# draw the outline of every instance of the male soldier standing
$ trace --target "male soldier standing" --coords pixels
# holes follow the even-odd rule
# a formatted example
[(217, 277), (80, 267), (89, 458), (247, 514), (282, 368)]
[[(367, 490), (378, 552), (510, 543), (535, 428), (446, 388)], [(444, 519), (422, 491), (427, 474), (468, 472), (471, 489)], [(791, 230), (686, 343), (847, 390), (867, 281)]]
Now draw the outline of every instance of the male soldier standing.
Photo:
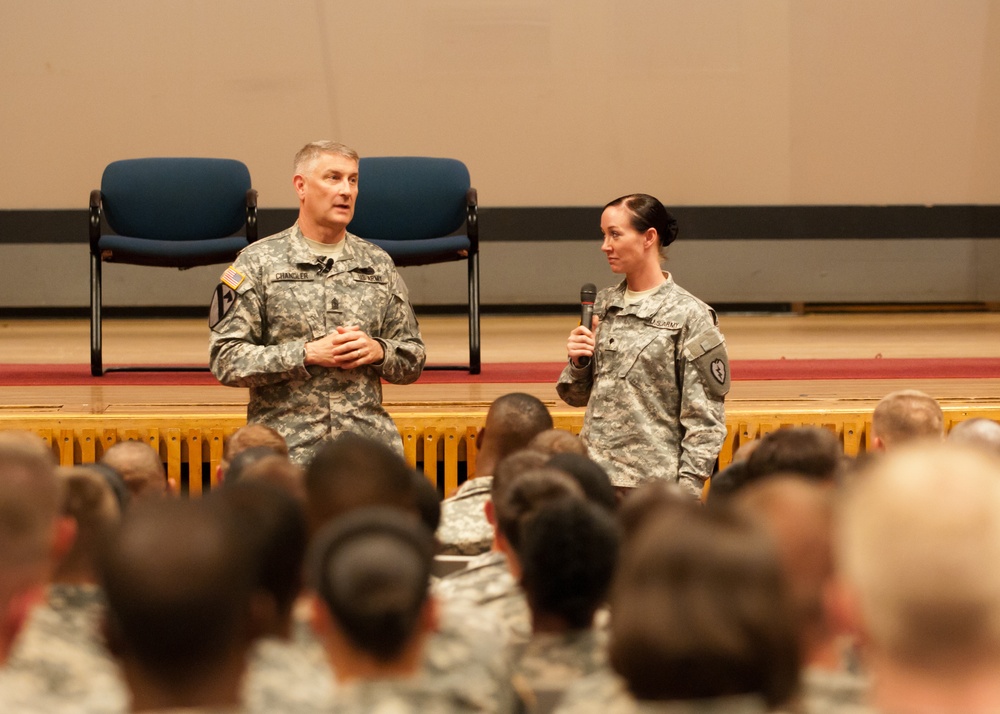
[(380, 378), (401, 385), (418, 379), (425, 361), (425, 351), (405, 286), (386, 252), (347, 232), (358, 193), (358, 153), (341, 144), (323, 141), (310, 143), (296, 154), (293, 184), (301, 206), (295, 226), (250, 245), (224, 273), (214, 295), (211, 313), (210, 361), (213, 373), (224, 385), (249, 387), (248, 422), (265, 424), (277, 430), (287, 440), (292, 460), (307, 462), (317, 444), (328, 435), (350, 430), (385, 442), (402, 454), (402, 444), (394, 423), (383, 408)]

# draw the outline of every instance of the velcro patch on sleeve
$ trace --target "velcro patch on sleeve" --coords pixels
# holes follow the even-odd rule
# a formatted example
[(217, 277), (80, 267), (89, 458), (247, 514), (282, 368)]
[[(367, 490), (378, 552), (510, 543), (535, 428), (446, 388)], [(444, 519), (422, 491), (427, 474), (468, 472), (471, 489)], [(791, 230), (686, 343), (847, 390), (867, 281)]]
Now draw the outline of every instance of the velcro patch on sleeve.
[(686, 346), (689, 358), (699, 374), (706, 388), (710, 394), (717, 398), (723, 398), (730, 390), (730, 372), (727, 353), (724, 340), (718, 331), (714, 330), (695, 337)]
[(245, 279), (244, 275), (232, 266), (229, 266), (221, 276), (220, 281), (234, 291), (242, 284)]

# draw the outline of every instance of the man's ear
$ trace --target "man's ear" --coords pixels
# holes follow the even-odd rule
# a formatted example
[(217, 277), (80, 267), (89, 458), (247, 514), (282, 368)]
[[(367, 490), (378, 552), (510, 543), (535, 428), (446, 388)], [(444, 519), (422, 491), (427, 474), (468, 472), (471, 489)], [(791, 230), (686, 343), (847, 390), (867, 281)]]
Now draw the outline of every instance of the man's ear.
[(311, 593), (307, 595), (310, 611), (310, 623), (314, 632), (321, 641), (325, 640), (329, 635), (333, 628), (330, 614), (318, 595)]
[(867, 639), (864, 618), (859, 598), (853, 588), (839, 576), (835, 576), (827, 581), (823, 589), (823, 606), (832, 629), (838, 634), (852, 635), (859, 643)]
[(440, 627), (440, 606), (438, 601), (432, 593), (428, 595), (421, 612), (421, 618), (424, 632), (431, 633), (438, 632)]
[(513, 549), (508, 544), (503, 550), (506, 557), (508, 568), (516, 583), (521, 583), (523, 572), (520, 561)]
[(481, 450), (485, 432), (485, 427), (481, 427), (477, 432), (476, 437), (476, 442), (475, 440), (477, 451)]
[(484, 502), (484, 513), (487, 520), (492, 527), (496, 528), (497, 523), (496, 522), (495, 508), (493, 503), (491, 499)]
[(78, 523), (72, 516), (60, 516), (55, 521), (53, 528), (53, 540), (52, 553), (53, 563), (59, 563), (64, 559), (71, 549), (76, 539), (78, 531)]

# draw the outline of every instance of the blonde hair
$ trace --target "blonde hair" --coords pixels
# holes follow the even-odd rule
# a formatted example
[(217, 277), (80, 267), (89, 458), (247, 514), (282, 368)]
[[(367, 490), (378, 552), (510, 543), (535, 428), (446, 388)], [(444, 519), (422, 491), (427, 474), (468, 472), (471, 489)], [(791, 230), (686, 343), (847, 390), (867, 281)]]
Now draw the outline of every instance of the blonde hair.
[(836, 549), (842, 575), (856, 595), (861, 616), (873, 646), (896, 661), (923, 667), (949, 665), (984, 656), (1000, 657), (1000, 570), (994, 566), (1000, 561), (1000, 460), (971, 448), (952, 445), (926, 443), (908, 446), (875, 459), (853, 479), (842, 503)]
[(942, 439), (944, 435), (944, 419), (941, 407), (929, 394), (916, 390), (900, 390), (886, 395), (875, 408), (872, 418), (872, 427), (874, 434), (888, 446), (897, 446), (917, 439), (930, 438)]

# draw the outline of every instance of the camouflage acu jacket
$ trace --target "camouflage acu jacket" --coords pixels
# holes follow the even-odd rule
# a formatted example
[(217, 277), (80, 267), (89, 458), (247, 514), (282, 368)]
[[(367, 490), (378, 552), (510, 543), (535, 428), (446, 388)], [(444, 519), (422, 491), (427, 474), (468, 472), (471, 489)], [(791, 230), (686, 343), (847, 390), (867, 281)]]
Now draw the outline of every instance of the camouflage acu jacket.
[(724, 401), (731, 381), (724, 338), (718, 328), (714, 311), (674, 282), (667, 273), (665, 282), (656, 292), (634, 305), (624, 305), (625, 282), (598, 293), (594, 311), (601, 321), (597, 329), (595, 354), (589, 365), (579, 369), (571, 363), (564, 368), (556, 387), (561, 398), (572, 406), (587, 406), (581, 435), (593, 459), (606, 468), (615, 486), (634, 486), (657, 477), (679, 483), (693, 494), (700, 494), (703, 483), (710, 476), (725, 436)]
[(34, 608), (17, 640), (6, 666), (0, 669), (0, 712), (78, 712), (82, 714), (124, 714), (128, 707), (128, 694), (118, 668), (105, 647), (99, 628), (104, 609), (103, 596), (97, 586), (56, 584), (49, 587), (45, 602)]
[[(388, 255), (378, 247), (348, 233), (342, 258), (331, 265), (312, 253), (297, 225), (248, 246), (223, 275), (212, 302), (210, 360), (213, 373), (223, 384), (249, 388), (248, 421), (263, 423), (276, 429), (287, 440), (293, 461), (307, 462), (318, 443), (329, 435), (349, 430), (383, 441), (402, 453), (401, 439), (395, 425), (382, 406), (381, 378), (398, 385), (416, 381), (425, 363), (425, 351), (405, 286)], [(348, 370), (304, 365), (304, 344), (334, 332), (338, 326), (356, 325), (383, 345), (386, 359), (380, 364)]]
[(441, 502), (441, 521), (436, 535), (440, 544), (442, 554), (457, 555), (476, 555), (490, 551), (493, 539), (493, 528), (486, 519), (484, 507), (491, 497), (492, 476), (481, 476), (466, 481), (453, 496)]

